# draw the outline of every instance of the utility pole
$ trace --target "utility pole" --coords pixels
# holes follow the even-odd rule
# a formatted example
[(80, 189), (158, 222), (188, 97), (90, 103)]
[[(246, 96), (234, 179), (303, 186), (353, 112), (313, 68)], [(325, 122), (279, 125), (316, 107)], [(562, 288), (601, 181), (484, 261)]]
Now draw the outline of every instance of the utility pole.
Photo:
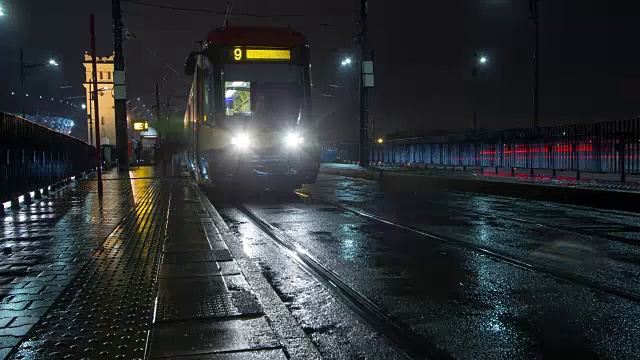
[(474, 52), (474, 62), (472, 70), (472, 84), (471, 89), (472, 93), (473, 115), (473, 121), (474, 143), (474, 165), (477, 166), (479, 162), (478, 149), (478, 145), (477, 120), (477, 88), (477, 78), (479, 70), (479, 66), (480, 58), (477, 52)]
[(128, 135), (127, 126), (126, 103), (127, 94), (126, 93), (125, 66), (123, 52), (123, 40), (121, 10), (120, 0), (112, 0), (112, 9), (115, 59), (114, 60), (114, 88), (116, 140), (117, 147), (116, 149), (119, 168), (119, 172), (128, 172), (129, 168), (128, 153)]
[(533, 125), (536, 129), (539, 125), (539, 12), (538, 10), (539, 0), (530, 0), (530, 7), (531, 17), (534, 23), (534, 68), (533, 101)]
[[(97, 72), (95, 38), (94, 14), (90, 14), (90, 43), (92, 59), (92, 75), (93, 93), (93, 97), (96, 119), (99, 119), (98, 89), (97, 86)], [(100, 140), (100, 126), (99, 121), (95, 121), (96, 149), (96, 154), (98, 178), (98, 195), (101, 199), (103, 195), (102, 172), (101, 147)]]
[(93, 92), (92, 88), (94, 84), (90, 83), (89, 88), (89, 104), (88, 102), (89, 108), (89, 119), (88, 117), (89, 123), (88, 121), (89, 127), (89, 143), (90, 145), (94, 145), (93, 134), (93, 107), (92, 103), (93, 99)]
[[(534, 140), (537, 133), (537, 129), (539, 125), (539, 0), (530, 0), (530, 7), (531, 17), (534, 23), (534, 71), (533, 78), (534, 76), (533, 91), (533, 132)], [(529, 153), (530, 177), (534, 178), (534, 171), (532, 151), (529, 145)]]
[(368, 122), (367, 115), (368, 87), (365, 81), (365, 73), (372, 73), (374, 69), (366, 69), (371, 62), (367, 62), (369, 54), (368, 49), (368, 24), (367, 20), (368, 12), (368, 0), (361, 0), (360, 19), (361, 30), (360, 37), (360, 64), (359, 68), (360, 100), (360, 125), (359, 148), (359, 165), (363, 167), (369, 167), (368, 154)]
[(169, 127), (170, 117), (170, 96), (171, 95), (167, 94), (166, 99), (166, 121), (167, 127)]
[(159, 86), (159, 82), (156, 82), (155, 90), (156, 104), (155, 103), (156, 109), (156, 117), (158, 128), (159, 128), (161, 132), (159, 135), (161, 143), (162, 141), (162, 136), (165, 134), (162, 134), (162, 126), (160, 126), (161, 119), (160, 116), (160, 99)]
[(25, 95), (24, 85), (25, 81), (25, 68), (24, 61), (23, 48), (20, 48), (20, 73), (22, 97), (22, 116), (24, 119), (25, 115), (25, 107), (24, 105), (26, 96)]

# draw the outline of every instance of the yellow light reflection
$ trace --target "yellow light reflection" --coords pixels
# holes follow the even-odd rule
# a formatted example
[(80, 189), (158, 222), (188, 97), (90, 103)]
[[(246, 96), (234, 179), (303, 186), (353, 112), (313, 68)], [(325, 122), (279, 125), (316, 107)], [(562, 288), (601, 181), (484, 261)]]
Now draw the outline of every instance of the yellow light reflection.
[(291, 60), (291, 51), (287, 49), (246, 49), (246, 59), (249, 60)]

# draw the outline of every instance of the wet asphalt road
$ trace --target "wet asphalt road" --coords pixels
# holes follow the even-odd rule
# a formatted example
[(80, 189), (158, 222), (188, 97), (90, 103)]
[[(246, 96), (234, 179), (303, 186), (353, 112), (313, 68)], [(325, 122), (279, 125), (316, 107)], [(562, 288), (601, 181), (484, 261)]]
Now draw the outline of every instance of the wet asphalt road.
[[(245, 205), (283, 233), (353, 287), (431, 343), (459, 359), (592, 358), (630, 359), (639, 357), (640, 326), (637, 322), (640, 311), (639, 271), (640, 217), (623, 213), (483, 195), (437, 192), (419, 197), (401, 197), (382, 193), (376, 182), (323, 175), (317, 183), (302, 190), (313, 197), (349, 206), (442, 237), (451, 238), (504, 254), (549, 270), (542, 272), (523, 268), (456, 244), (450, 244), (357, 215), (326, 203), (293, 197), (282, 199), (246, 199)], [(243, 241), (247, 251), (260, 264), (287, 305), (326, 358), (400, 358), (401, 354), (298, 267), (264, 235), (231, 206), (218, 206), (222, 215)], [(554, 272), (579, 277), (582, 282), (573, 282), (554, 276)], [(627, 298), (616, 296), (616, 292), (627, 294)], [(612, 289), (608, 292), (599, 291), (598, 287)]]

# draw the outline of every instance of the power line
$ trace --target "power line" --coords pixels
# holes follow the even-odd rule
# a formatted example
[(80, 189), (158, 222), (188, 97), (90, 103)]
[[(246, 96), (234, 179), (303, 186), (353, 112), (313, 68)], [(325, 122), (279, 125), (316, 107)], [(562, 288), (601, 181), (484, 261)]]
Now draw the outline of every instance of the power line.
[(225, 11), (216, 11), (208, 9), (186, 8), (177, 7), (165, 5), (153, 4), (135, 0), (120, 0), (125, 3), (130, 3), (149, 7), (180, 11), (201, 12), (212, 13), (220, 15), (225, 15)]
[[(166, 5), (154, 4), (136, 0), (120, 0), (123, 2), (149, 7), (170, 10), (178, 11), (197, 12), (210, 13), (223, 16), (227, 15), (227, 11), (219, 11), (210, 9), (194, 8), (185, 8)], [(241, 12), (232, 12), (231, 15), (236, 16), (241, 16), (257, 18), (266, 18), (264, 19), (273, 18), (300, 17), (321, 16), (335, 17), (336, 16), (346, 16), (341, 14), (318, 14), (314, 15), (310, 14), (278, 14), (262, 15), (253, 13)]]

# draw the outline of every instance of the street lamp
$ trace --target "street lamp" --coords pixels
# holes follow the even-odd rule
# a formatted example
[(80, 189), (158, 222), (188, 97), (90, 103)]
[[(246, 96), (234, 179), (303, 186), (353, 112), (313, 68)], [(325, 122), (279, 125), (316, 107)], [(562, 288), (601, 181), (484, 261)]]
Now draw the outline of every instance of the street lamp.
[[(20, 69), (21, 89), (24, 94), (24, 84), (26, 76), (26, 70), (39, 67), (44, 67), (49, 65), (54, 66), (58, 66), (58, 64), (55, 60), (51, 59), (46, 63), (30, 64), (24, 64), (24, 57), (23, 50), (24, 49), (20, 48)], [(24, 105), (23, 103), (22, 116), (25, 117)]]
[(3, 17), (5, 15), (4, 10), (0, 5), (0, 17)]
[(351, 64), (352, 62), (351, 58), (348, 57), (344, 59), (341, 63), (342, 66), (346, 66)]
[(378, 144), (382, 144), (384, 143), (384, 139), (382, 138), (378, 138), (377, 141)]
[[(485, 67), (488, 64), (489, 60), (487, 56), (475, 53), (474, 59), (474, 63), (472, 71), (472, 75), (474, 79), (474, 83), (472, 87), (472, 92), (476, 86), (475, 81), (481, 68)], [(475, 165), (477, 166), (479, 161), (478, 152), (478, 145), (477, 120), (477, 102), (476, 95), (477, 91), (474, 91), (473, 102), (473, 127), (475, 139), (474, 143), (475, 155), (474, 153), (475, 161)]]
[(83, 103), (81, 106), (82, 109), (86, 109), (86, 104)]

